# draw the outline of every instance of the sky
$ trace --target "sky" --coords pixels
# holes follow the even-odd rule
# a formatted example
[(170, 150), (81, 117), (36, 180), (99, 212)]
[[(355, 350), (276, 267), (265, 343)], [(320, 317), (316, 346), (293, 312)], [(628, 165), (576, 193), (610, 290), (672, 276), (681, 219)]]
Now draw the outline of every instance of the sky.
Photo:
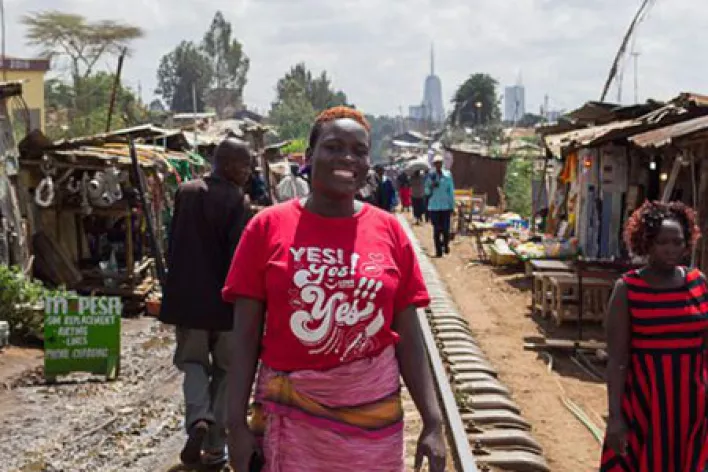
[[(421, 102), (424, 80), (430, 69), (430, 45), (435, 43), (435, 71), (441, 78), (446, 109), (456, 89), (471, 73), (490, 73), (502, 86), (514, 84), (520, 75), (526, 90), (526, 111), (537, 112), (547, 94), (550, 109), (573, 109), (588, 100), (598, 100), (617, 48), (641, 0), (176, 0), (5, 0), (7, 55), (25, 57), (39, 53), (26, 45), (21, 17), (27, 13), (49, 9), (82, 14), (90, 19), (112, 19), (142, 27), (146, 36), (132, 44), (133, 54), (124, 64), (124, 82), (136, 90), (140, 84), (143, 100), (151, 101), (156, 84), (156, 71), (160, 58), (183, 40), (200, 40), (218, 9), (223, 12), (252, 62), (244, 97), (248, 107), (266, 112), (274, 98), (276, 81), (293, 65), (302, 61), (316, 73), (326, 69), (335, 87), (344, 91), (351, 102), (367, 113), (396, 115)], [(703, 0), (659, 0), (637, 33), (633, 47), (638, 53), (638, 95), (641, 102), (647, 98), (668, 99), (683, 91), (708, 92), (708, 62), (699, 59), (707, 41), (708, 10)], [(625, 70), (622, 103), (634, 103), (634, 63), (630, 58)], [(106, 58), (104, 68), (115, 68), (116, 58)], [(617, 101), (618, 89), (614, 86), (607, 100)]]

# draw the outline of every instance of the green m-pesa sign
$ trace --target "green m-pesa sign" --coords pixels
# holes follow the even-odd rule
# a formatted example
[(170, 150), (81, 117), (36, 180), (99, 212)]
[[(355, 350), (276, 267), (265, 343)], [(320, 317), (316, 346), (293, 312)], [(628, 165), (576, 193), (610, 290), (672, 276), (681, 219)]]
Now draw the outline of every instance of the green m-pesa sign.
[(113, 379), (119, 374), (120, 364), (120, 344), (122, 305), (120, 297), (101, 297), (68, 295), (70, 296), (46, 297), (45, 302), (45, 348), (44, 367), (45, 377), (48, 382), (54, 381), (57, 375), (62, 375), (74, 372), (87, 372), (106, 376), (109, 379)]

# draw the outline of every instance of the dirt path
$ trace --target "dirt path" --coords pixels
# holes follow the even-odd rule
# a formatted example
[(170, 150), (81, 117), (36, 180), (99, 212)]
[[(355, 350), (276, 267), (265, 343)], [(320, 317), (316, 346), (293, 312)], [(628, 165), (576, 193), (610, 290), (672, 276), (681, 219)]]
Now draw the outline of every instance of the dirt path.
[(152, 470), (152, 458), (166, 439), (175, 435), (180, 429), (181, 399), (179, 395), (179, 377), (171, 364), (173, 334), (170, 330), (162, 327), (152, 319), (125, 320), (123, 327), (122, 375), (114, 382), (101, 382), (84, 375), (75, 375), (56, 385), (45, 385), (41, 373), (41, 364), (10, 383), (9, 388), (0, 394), (0, 462), (5, 470), (32, 471), (106, 470), (141, 471)]
[[(183, 404), (180, 374), (172, 365), (174, 331), (151, 318), (124, 320), (122, 342), (122, 374), (115, 382), (103, 382), (89, 376), (77, 374), (56, 385), (45, 385), (42, 375), (42, 354), (41, 350), (11, 348), (0, 353), (0, 470), (26, 472), (57, 472), (61, 471), (182, 472), (189, 470), (179, 465), (178, 454), (183, 444), (182, 418)], [(405, 440), (407, 468), (412, 471), (415, 448), (422, 423), (408, 394), (403, 399), (406, 418)]]
[[(543, 447), (545, 455), (553, 472), (589, 472), (597, 470), (599, 461), (599, 445), (592, 435), (562, 404), (560, 396), (562, 390), (589, 415), (596, 425), (604, 428), (601, 416), (606, 412), (606, 392), (603, 384), (595, 381), (564, 356), (556, 355), (553, 360), (555, 371), (549, 372), (547, 359), (523, 348), (524, 337), (542, 335), (549, 326), (530, 317), (530, 304), (529, 282), (516, 272), (496, 271), (491, 267), (474, 263), (477, 259), (471, 241), (466, 238), (458, 238), (452, 245), (452, 254), (441, 259), (433, 259), (440, 276), (446, 283), (460, 311), (468, 320), (477, 340), (493, 365), (498, 369), (502, 382), (510, 388), (525, 417), (534, 427), (533, 433)], [(414, 227), (415, 233), (428, 254), (434, 254), (432, 247), (432, 229), (428, 226)], [(572, 337), (574, 329), (556, 329), (553, 337)], [(588, 338), (597, 337), (602, 333), (597, 328), (590, 331)]]

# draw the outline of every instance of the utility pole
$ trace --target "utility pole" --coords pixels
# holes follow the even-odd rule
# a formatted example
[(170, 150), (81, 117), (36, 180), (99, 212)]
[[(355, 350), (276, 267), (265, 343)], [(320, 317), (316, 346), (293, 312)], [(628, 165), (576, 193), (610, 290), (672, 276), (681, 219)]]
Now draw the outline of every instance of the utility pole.
[(635, 104), (639, 104), (638, 87), (638, 59), (641, 53), (635, 51), (630, 54), (633, 56), (634, 64), (634, 98)]
[(195, 152), (198, 148), (197, 135), (198, 122), (197, 115), (197, 101), (196, 88), (196, 84), (192, 84), (192, 103), (193, 107), (194, 129), (194, 146)]
[(6, 55), (6, 38), (5, 17), (5, 13), (4, 0), (0, 0), (0, 19), (2, 31), (1, 32), (2, 37), (1, 42), (2, 63), (3, 81), (7, 81), (7, 69), (9, 65)]

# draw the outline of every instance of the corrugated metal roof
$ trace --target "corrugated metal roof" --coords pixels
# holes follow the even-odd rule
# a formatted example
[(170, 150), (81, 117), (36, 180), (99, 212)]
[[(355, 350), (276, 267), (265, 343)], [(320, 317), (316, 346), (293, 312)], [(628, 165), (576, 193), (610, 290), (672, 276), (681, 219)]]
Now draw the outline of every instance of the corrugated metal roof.
[(692, 134), (708, 130), (708, 116), (704, 116), (677, 123), (633, 136), (629, 138), (629, 141), (640, 147), (653, 147), (658, 148), (672, 143), (676, 139), (686, 137)]
[(544, 136), (544, 141), (548, 149), (556, 156), (560, 156), (563, 148), (573, 146), (578, 147), (582, 147), (615, 130), (629, 127), (637, 124), (637, 120), (625, 120), (610, 123), (603, 125), (583, 128), (560, 134)]

